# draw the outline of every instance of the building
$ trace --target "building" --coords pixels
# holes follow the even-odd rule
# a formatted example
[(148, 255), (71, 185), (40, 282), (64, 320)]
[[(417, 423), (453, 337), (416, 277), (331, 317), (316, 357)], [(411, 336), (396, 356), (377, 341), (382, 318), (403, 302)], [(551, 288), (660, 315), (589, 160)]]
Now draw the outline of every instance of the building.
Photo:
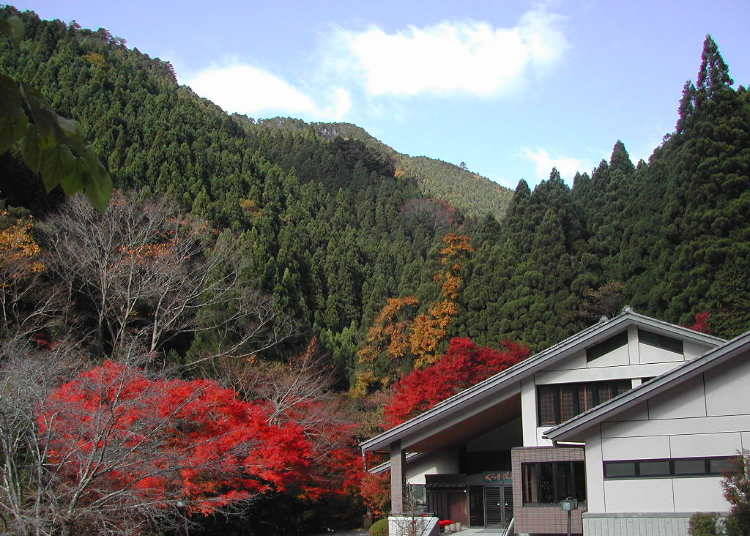
[[(560, 509), (559, 501), (572, 496), (579, 502), (571, 517), (573, 533), (616, 534), (610, 528), (628, 517), (646, 528), (652, 522), (682, 528), (690, 512), (701, 510), (726, 510), (714, 473), (742, 448), (742, 424), (737, 424), (718, 451), (708, 437), (722, 427), (712, 423), (701, 433), (702, 422), (726, 418), (733, 382), (719, 389), (715, 380), (702, 385), (692, 371), (713, 355), (723, 355), (737, 344), (625, 310), (612, 320), (604, 320), (446, 400), (418, 416), (361, 443), (363, 451), (388, 452), (391, 460), (376, 470), (390, 469), (392, 509), (394, 516), (404, 512), (405, 494), (409, 508), (415, 506), (469, 526), (504, 526), (513, 518), (517, 534), (567, 534), (568, 515)], [(689, 433), (679, 427), (691, 410), (682, 407), (689, 398), (689, 408), (697, 408), (704, 399), (705, 414), (695, 417), (695, 439), (637, 439), (638, 434), (657, 435), (662, 418), (672, 422), (674, 437)], [(691, 475), (692, 481), (672, 473), (651, 476), (644, 473), (666, 465), (675, 472), (704, 463), (705, 471)], [(648, 477), (648, 485), (660, 485), (657, 503), (634, 491)], [(667, 502), (667, 482), (685, 491)], [(686, 496), (702, 485), (709, 486), (690, 502)], [(664, 449), (665, 441), (681, 445), (675, 453)], [(686, 534), (685, 530), (663, 534)], [(686, 459), (701, 459), (692, 465)]]

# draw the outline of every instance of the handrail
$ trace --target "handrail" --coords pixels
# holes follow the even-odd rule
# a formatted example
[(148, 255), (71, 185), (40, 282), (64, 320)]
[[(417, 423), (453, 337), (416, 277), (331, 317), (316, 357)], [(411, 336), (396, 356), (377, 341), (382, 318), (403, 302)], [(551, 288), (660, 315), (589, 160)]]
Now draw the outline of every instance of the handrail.
[(512, 518), (505, 531), (503, 535), (504, 536), (511, 536), (512, 532), (510, 531), (513, 529), (515, 518)]

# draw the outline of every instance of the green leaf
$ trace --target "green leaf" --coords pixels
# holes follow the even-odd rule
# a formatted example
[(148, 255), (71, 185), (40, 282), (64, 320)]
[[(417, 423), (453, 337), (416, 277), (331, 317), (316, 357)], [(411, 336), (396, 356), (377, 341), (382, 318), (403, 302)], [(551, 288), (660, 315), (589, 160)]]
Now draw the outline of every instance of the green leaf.
[(28, 120), (23, 110), (21, 98), (19, 92), (18, 84), (13, 80), (0, 74), (0, 155), (6, 151), (22, 138), (28, 126)]
[(109, 202), (113, 187), (110, 175), (94, 155), (90, 152), (93, 163), (87, 162), (87, 168), (91, 173), (87, 182), (84, 188), (84, 192), (94, 207), (101, 211), (105, 210)]
[[(41, 156), (41, 149), (37, 132), (35, 128), (29, 128), (24, 137), (21, 148), (23, 158), (26, 164), (33, 172), (38, 173), (40, 168)], [(51, 189), (45, 182), (45, 186), (48, 190)]]

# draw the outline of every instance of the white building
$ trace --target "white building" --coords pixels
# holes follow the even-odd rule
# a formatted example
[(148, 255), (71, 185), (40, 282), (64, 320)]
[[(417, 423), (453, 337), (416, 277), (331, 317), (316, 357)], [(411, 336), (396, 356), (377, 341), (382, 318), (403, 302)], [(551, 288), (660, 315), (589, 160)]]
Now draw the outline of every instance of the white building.
[[(691, 511), (726, 511), (715, 471), (742, 447), (740, 429), (724, 432), (721, 426), (699, 428), (714, 418), (727, 420), (728, 403), (748, 404), (725, 394), (737, 388), (726, 378), (708, 382), (705, 396), (693, 376), (663, 389), (671, 377), (683, 377), (692, 366), (737, 344), (625, 310), (617, 317), (599, 323), (446, 400), (426, 412), (361, 444), (364, 451), (389, 452), (391, 461), (377, 470), (391, 469), (392, 513), (402, 514), (405, 488), (423, 504), (424, 509), (468, 526), (504, 526), (514, 517), (517, 534), (554, 534), (567, 532), (567, 515), (560, 509), (559, 500), (571, 496), (580, 500), (572, 518), (573, 533), (617, 534), (612, 527), (635, 523), (643, 527), (672, 527), (662, 534), (686, 534), (685, 523)], [(672, 471), (688, 471), (691, 458), (701, 459), (707, 472), (685, 476), (672, 473), (647, 477), (646, 473), (624, 474), (628, 469), (653, 471), (667, 466)], [(670, 423), (670, 436), (655, 437), (663, 421)], [(645, 485), (654, 490), (646, 494), (635, 490)], [(702, 416), (692, 416), (700, 406), (705, 410)], [(648, 393), (661, 397), (649, 402)]]
[(665, 534), (687, 534), (689, 516), (695, 511), (726, 512), (730, 506), (724, 499), (720, 485), (723, 473), (733, 469), (733, 459), (750, 447), (750, 332), (739, 337), (646, 383), (623, 395), (547, 431), (546, 436), (556, 441), (577, 441), (585, 443), (587, 510), (583, 515), (584, 535), (655, 534), (658, 527)]

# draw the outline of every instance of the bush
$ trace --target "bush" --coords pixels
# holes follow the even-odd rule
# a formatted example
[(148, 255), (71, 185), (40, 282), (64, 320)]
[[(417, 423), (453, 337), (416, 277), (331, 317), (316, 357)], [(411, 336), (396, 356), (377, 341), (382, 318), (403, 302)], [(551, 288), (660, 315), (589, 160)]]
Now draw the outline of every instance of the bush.
[(369, 530), (369, 536), (389, 536), (388, 523), (388, 519), (384, 518), (379, 520), (372, 524)]
[(689, 524), (689, 532), (690, 536), (718, 536), (719, 534), (717, 527), (718, 514), (714, 513), (699, 513), (692, 514)]

